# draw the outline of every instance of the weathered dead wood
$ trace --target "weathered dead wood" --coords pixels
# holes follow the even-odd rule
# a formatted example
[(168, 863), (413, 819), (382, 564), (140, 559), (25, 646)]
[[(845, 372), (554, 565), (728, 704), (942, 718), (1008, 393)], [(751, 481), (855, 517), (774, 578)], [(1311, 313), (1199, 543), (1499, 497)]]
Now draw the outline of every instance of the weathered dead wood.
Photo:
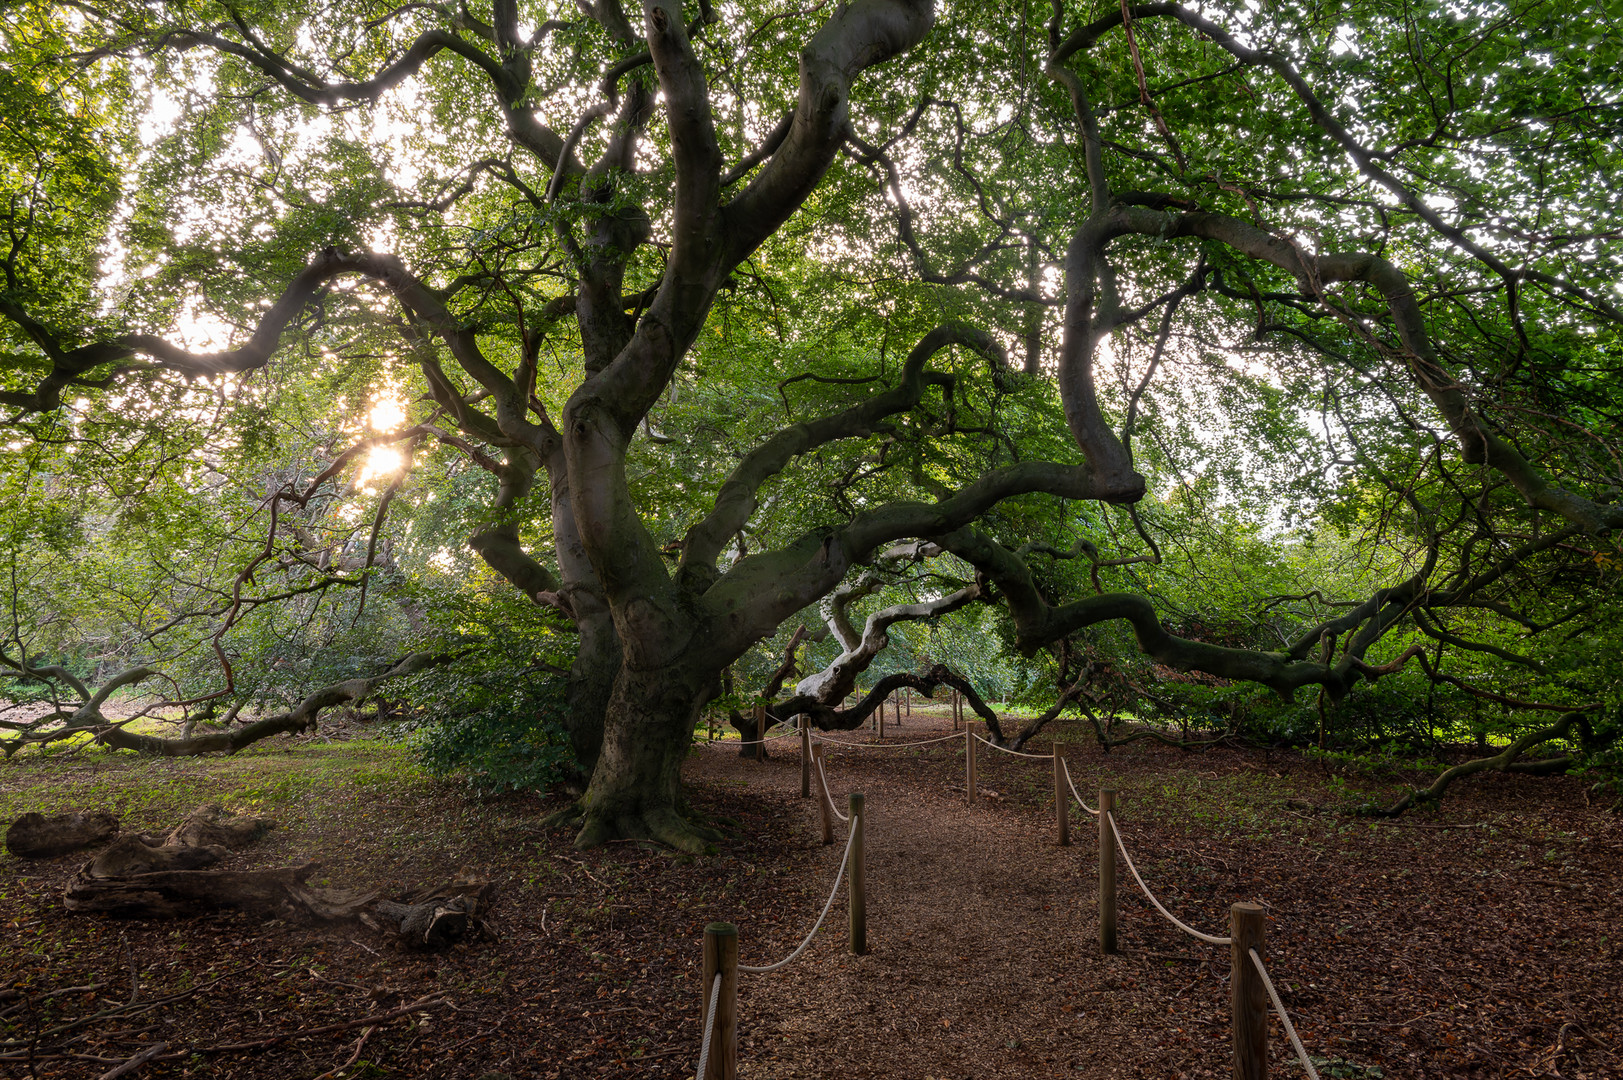
[(118, 832), (119, 820), (114, 814), (104, 811), (47, 816), (34, 812), (23, 814), (12, 823), (6, 834), (6, 848), (12, 855), (25, 858), (49, 858), (72, 852), (108, 840)]
[(195, 846), (152, 843), (150, 837), (134, 833), (123, 833), (92, 860), (80, 874), (99, 879), (126, 878), (137, 875), (171, 871), (191, 871), (214, 865), (228, 854), (228, 849), (219, 845)]
[(132, 1073), (139, 1069), (142, 1065), (152, 1060), (165, 1052), (169, 1044), (165, 1041), (158, 1041), (112, 1069), (102, 1073), (98, 1080), (114, 1080)]
[(442, 947), (471, 936), (488, 935), (489, 929), (478, 916), (488, 908), (492, 886), (490, 882), (464, 873), (451, 882), (411, 894), (402, 902), (379, 900), (359, 916), (362, 922), (379, 932), (397, 935), (405, 947), (416, 949), (430, 949)]
[(375, 903), (370, 918), (362, 919), (379, 932), (396, 932), (404, 944), (414, 948), (431, 948), (445, 946), (467, 935), (475, 902), (465, 897), (456, 897), (446, 901), (416, 904), (405, 904), (381, 899)]
[(275, 824), (269, 819), (233, 816), (217, 805), (199, 807), (165, 837), (126, 833), (76, 873), (63, 895), (67, 910), (146, 918), (182, 917), (230, 907), (291, 921), (359, 921), (377, 931), (395, 936), (409, 948), (438, 948), (476, 934), (489, 933), (479, 916), (487, 906), (491, 883), (465, 873), (442, 885), (420, 890), (397, 901), (353, 890), (313, 887), (307, 881), (322, 865), (318, 862), (266, 870), (211, 870), (231, 849), (251, 842)]
[[(71, 880), (64, 894), (65, 907), (72, 912), (97, 912), (138, 918), (162, 918), (195, 915), (227, 907), (240, 907), (287, 918), (316, 914), (306, 901), (315, 891), (304, 883), (322, 864), (313, 861), (296, 867), (254, 871), (227, 871), (183, 869), (102, 876), (96, 873), (96, 863), (91, 862)], [(211, 849), (157, 849), (206, 852)]]
[(259, 838), (276, 825), (273, 819), (232, 814), (218, 804), (208, 804), (195, 810), (169, 834), (166, 843), (172, 845), (199, 846), (219, 845), (232, 850), (245, 846)]
[(123, 878), (156, 872), (197, 870), (217, 864), (231, 849), (243, 847), (257, 839), (275, 825), (271, 819), (232, 815), (217, 804), (209, 804), (192, 811), (181, 824), (164, 836), (124, 833), (94, 859), (87, 869), (89, 876), (101, 879)]

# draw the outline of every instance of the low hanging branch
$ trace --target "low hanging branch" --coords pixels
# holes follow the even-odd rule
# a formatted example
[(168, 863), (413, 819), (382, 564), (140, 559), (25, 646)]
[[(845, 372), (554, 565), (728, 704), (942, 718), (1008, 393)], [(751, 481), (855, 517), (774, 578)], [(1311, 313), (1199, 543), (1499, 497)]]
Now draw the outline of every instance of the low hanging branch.
[[(889, 644), (889, 628), (898, 622), (928, 620), (956, 611), (981, 597), (983, 593), (977, 584), (972, 584), (931, 601), (886, 607), (870, 615), (859, 639), (853, 632), (839, 594), (834, 597), (828, 619), (829, 626), (845, 648), (826, 668), (802, 680), (796, 687), (797, 695), (814, 697), (826, 705), (843, 700), (853, 689), (857, 679)], [(877, 589), (877, 584), (874, 589), (853, 593), (849, 600)]]
[(1428, 788), (1413, 790), (1385, 810), (1369, 803), (1359, 808), (1360, 815), (1385, 818), (1397, 817), (1417, 805), (1436, 805), (1448, 787), (1461, 778), (1486, 771), (1517, 772), (1544, 775), (1566, 771), (1575, 763), (1576, 757), (1570, 754), (1530, 761), (1518, 761), (1520, 757), (1532, 748), (1554, 740), (1571, 738), (1574, 727), (1578, 729), (1580, 745), (1590, 751), (1605, 748), (1617, 740), (1619, 732), (1615, 725), (1596, 731), (1585, 712), (1568, 712), (1551, 725), (1524, 734), (1496, 755), (1464, 762), (1439, 774)]
[(945, 685), (960, 691), (974, 712), (986, 721), (994, 741), (1003, 746), (1005, 740), (997, 715), (978, 694), (968, 680), (947, 666), (937, 664), (925, 674), (894, 673), (878, 680), (870, 691), (855, 705), (842, 709), (824, 703), (813, 695), (799, 694), (769, 706), (766, 711), (770, 720), (783, 723), (797, 715), (806, 715), (818, 729), (827, 731), (850, 730), (860, 727), (900, 688), (909, 687), (931, 696), (939, 686)]
[(1060, 694), (1056, 700), (1047, 710), (1023, 724), (1018, 732), (1008, 741), (1007, 748), (1019, 751), (1046, 726), (1057, 718), (1066, 707), (1078, 699), (1086, 690), (1086, 678), (1078, 678), (1071, 686), (1062, 688)]
[[(116, 675), (92, 694), (80, 686), (74, 691), (79, 698), (76, 708), (56, 710), (14, 738), (0, 742), (8, 757), (27, 745), (46, 743), (88, 733), (99, 744), (151, 755), (175, 757), (215, 753), (232, 754), (272, 735), (315, 730), (321, 711), (336, 706), (360, 702), (380, 683), (453, 662), (466, 653), (442, 654), (420, 652), (409, 654), (378, 675), (339, 681), (314, 691), (292, 710), (230, 730), (177, 738), (146, 735), (127, 730), (133, 719), (112, 721), (101, 710), (113, 691), (142, 682), (160, 673), (149, 667), (131, 668)], [(63, 726), (52, 728), (46, 725), (60, 721)]]
[(1141, 727), (1122, 737), (1112, 737), (1093, 710), (1086, 703), (1078, 701), (1078, 705), (1093, 727), (1099, 745), (1105, 754), (1113, 749), (1143, 740), (1151, 740), (1185, 751), (1205, 749), (1223, 741), (1228, 735), (1221, 735), (1214, 739), (1197, 741), (1175, 738), (1151, 727)]

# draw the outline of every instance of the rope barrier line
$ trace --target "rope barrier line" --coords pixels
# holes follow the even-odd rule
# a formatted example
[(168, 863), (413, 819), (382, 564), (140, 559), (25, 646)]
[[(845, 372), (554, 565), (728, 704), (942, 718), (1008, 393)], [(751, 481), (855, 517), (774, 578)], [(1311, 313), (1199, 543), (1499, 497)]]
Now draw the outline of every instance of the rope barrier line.
[(1089, 807), (1079, 794), (1070, 775), (1067, 762), (1061, 758), (1061, 764), (1067, 784), (1070, 788), (1073, 796), (1082, 809), (1092, 816), (1098, 817), (1099, 811)]
[[(857, 830), (851, 829), (829, 896), (811, 929), (795, 949), (778, 962), (764, 966), (736, 965), (739, 972), (767, 973), (786, 967), (805, 952), (826, 920), (849, 866)], [(1106, 809), (1104, 816), (1110, 827), (1115, 844), (1136, 883), (1158, 912), (1175, 926), (1197, 940), (1217, 946), (1234, 945), (1234, 938), (1202, 933), (1173, 916), (1149, 889), (1128, 852), (1113, 813)], [(1301, 1041), (1260, 956), (1255, 948), (1248, 948), (1248, 956), (1260, 976), (1272, 1005), (1309, 1080), (1321, 1080)], [(714, 978), (707, 1012), (696, 1078), (702, 1080), (706, 1073), (722, 979), (720, 972)], [(828, 739), (813, 731), (812, 734), (820, 743), (850, 748), (919, 746), (959, 738), (959, 733), (909, 744), (857, 744)], [(833, 801), (821, 756), (815, 757), (820, 781), (820, 791), (827, 806), (842, 822), (850, 823), (851, 818), (840, 812)], [(1096, 818), (1102, 812), (1088, 807), (1077, 791), (1066, 760), (1059, 755), (1059, 764), (1071, 793), (1081, 807)], [(1041, 760), (1055, 759), (1056, 754), (1038, 755), (1007, 750), (966, 729), (965, 734), (993, 748), (1015, 756)], [(797, 730), (757, 742), (801, 734)]]
[[(798, 737), (798, 731), (790, 731), (781, 734), (765, 737), (767, 738), (746, 741), (742, 740), (733, 745), (742, 746), (749, 746), (791, 737)], [(720, 741), (731, 741), (724, 738)]]
[(1045, 755), (1025, 753), (1008, 749), (995, 744), (975, 733), (971, 733), (975, 739), (994, 749), (1013, 756), (1039, 760), (1050, 760), (1054, 756), (1052, 753)]
[(1261, 977), (1274, 1008), (1282, 1023), (1289, 1040), (1310, 1080), (1319, 1080), (1319, 1075), (1307, 1054), (1300, 1040), (1263, 963), (1255, 948), (1250, 948), (1248, 952), (1251, 960)]
[(742, 972), (757, 973), (766, 973), (784, 967), (801, 955), (809, 945), (825, 920), (839, 891), (848, 864), (856, 831), (854, 829), (848, 836), (847, 844), (829, 897), (816, 922), (799, 946), (784, 959), (774, 964), (758, 967), (739, 964), (737, 969)]
[(816, 763), (821, 781), (821, 788), (824, 798), (835, 817), (844, 822), (849, 823), (849, 817), (839, 811), (832, 799), (822, 762), (819, 758)]
[(722, 980), (722, 975), (718, 972), (714, 977), (702, 1040), (700, 1056), (695, 1076), (697, 1080), (703, 1080), (706, 1074), (714, 1023)]
[(1106, 813), (1118, 849), (1136, 882), (1157, 910), (1168, 920), (1188, 934), (1204, 942), (1215, 945), (1233, 945), (1233, 938), (1208, 935), (1196, 930), (1179, 920), (1165, 908), (1147, 887), (1126, 850), (1113, 814)]
[(885, 749), (914, 747), (963, 738), (963, 733), (955, 733), (937, 738), (905, 743), (855, 743), (831, 739), (814, 732), (812, 737), (823, 744), (850, 749), (857, 749), (878, 748)]

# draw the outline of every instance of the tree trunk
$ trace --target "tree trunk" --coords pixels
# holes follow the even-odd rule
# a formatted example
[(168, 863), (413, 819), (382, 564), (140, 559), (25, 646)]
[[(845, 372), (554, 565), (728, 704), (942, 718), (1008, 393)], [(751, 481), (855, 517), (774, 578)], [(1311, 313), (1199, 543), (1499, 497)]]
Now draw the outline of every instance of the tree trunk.
[(573, 751), (583, 775), (590, 776), (594, 773), (603, 742), (606, 715), (617, 675), (622, 663), (622, 650), (607, 607), (597, 595), (577, 601), (578, 650), (570, 669), (567, 684), (567, 726)]
[(582, 822), (575, 844), (582, 849), (618, 839), (650, 839), (687, 852), (701, 853), (722, 834), (689, 821), (679, 778), (702, 707), (709, 698), (704, 680), (687, 664), (644, 671), (621, 669), (610, 701), (601, 752), (581, 806)]

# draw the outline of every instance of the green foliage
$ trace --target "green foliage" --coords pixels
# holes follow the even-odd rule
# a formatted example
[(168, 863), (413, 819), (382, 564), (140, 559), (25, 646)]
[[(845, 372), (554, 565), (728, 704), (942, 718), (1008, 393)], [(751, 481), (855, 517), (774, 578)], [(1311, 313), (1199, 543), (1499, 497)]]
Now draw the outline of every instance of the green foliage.
[[(482, 364), (462, 366), (438, 329), (386, 282), (336, 279), (288, 326), (264, 367), (203, 379), (149, 364), (92, 364), (53, 407), (20, 413), (0, 450), (0, 555), (9, 651), (30, 664), (65, 657), (85, 676), (153, 662), (172, 680), (163, 693), (270, 712), (415, 650), (486, 650), (472, 663), (386, 692), (430, 719), (416, 738), (426, 762), (486, 789), (542, 785), (562, 770), (550, 677), (511, 674), (568, 664), (573, 643), (555, 618), (495, 578), (466, 540), (495, 521), (515, 523), (522, 550), (576, 588), (593, 571), (564, 571), (546, 483), (492, 499), (523, 458), (514, 425), (461, 423), (462, 408), (492, 403), (486, 369), (511, 372), (534, 350), (532, 421), (557, 421), (585, 373), (580, 327), (543, 313), (581, 291), (589, 227), (645, 211), (654, 235), (612, 279), (634, 321), (647, 313), (641, 294), (666, 274), (675, 181), (667, 119), (655, 108), (631, 169), (596, 196), (508, 139), (523, 117), (579, 137), (571, 152), (590, 162), (628, 121), (578, 113), (626, 50), (589, 17), (549, 23), (521, 62), (445, 6), (148, 4), (123, 0), (83, 8), (31, 1), (0, 11), (0, 214), (10, 230), (0, 325), (0, 394), (36, 386), (52, 351), (130, 333), (159, 335), (202, 351), (241, 342), (318, 250), (386, 250), (434, 296)], [(1113, 233), (1095, 282), (1063, 281), (1066, 251), (1093, 208), (1077, 113), (1066, 87), (1043, 74), (1048, 4), (1015, 5), (938, 4), (936, 25), (922, 45), (852, 84), (851, 133), (892, 153), (898, 186), (854, 139), (807, 202), (733, 272), (626, 453), (627, 519), (671, 557), (745, 455), (768, 439), (893, 388), (902, 356), (932, 326), (960, 320), (1032, 352), (1033, 373), (999, 371), (963, 347), (939, 354), (925, 399), (869, 430), (809, 447), (761, 483), (735, 555), (768, 556), (883, 507), (938, 502), (1015, 462), (1080, 463), (1053, 369), (1068, 329), (1058, 300), (1098, 284), (1122, 314), (1092, 357), (1106, 426), (1121, 432), (1149, 492), (1134, 510), (1027, 494), (995, 503), (971, 526), (1027, 559), (1038, 593), (1055, 607), (1106, 592), (1147, 596), (1169, 632), (1213, 645), (1310, 657), (1318, 626), (1420, 572), (1432, 625), (1405, 611), (1359, 654), (1377, 666), (1418, 645), (1457, 682), (1434, 685), (1410, 668), (1356, 688), (1322, 720), (1311, 688), (1290, 701), (1156, 667), (1122, 621), (1090, 626), (1068, 643), (1114, 679), (1113, 709), (1279, 742), (1377, 746), (1505, 739), (1538, 721), (1484, 699), (1623, 702), (1623, 569), (1614, 538), (1574, 534), (1486, 470), (1461, 461), (1445, 419), (1419, 388), (1382, 297), (1346, 281), (1313, 298), (1290, 273), (1214, 242)], [(1210, 3), (1202, 15), (1291, 64), (1393, 183), (1377, 183), (1265, 64), (1238, 67), (1213, 37), (1147, 11), (1135, 17), (1135, 58), (1117, 28), (1068, 61), (1093, 97), (1109, 188), (1230, 216), (1322, 253), (1376, 253), (1408, 274), (1442, 367), (1486, 421), (1561, 487), (1616, 503), (1620, 341), (1613, 318), (1619, 258), (1619, 157), (1619, 34), (1615, 22), (1579, 6)], [(721, 160), (739, 162), (797, 97), (801, 47), (829, 12), (729, 4), (698, 38)], [(959, 668), (987, 698), (1044, 700), (1057, 664), (989, 605), (899, 627), (863, 681), (935, 660)], [(369, 434), (368, 404), (387, 391), (435, 431), (412, 443), (410, 476), (399, 488), (352, 465), (306, 502), (276, 504)], [(430, 28), (459, 40), (376, 99), (314, 106), (279, 81), (366, 79)], [(852, 611), (932, 598), (973, 574), (946, 557), (917, 581), (894, 583)], [(733, 664), (742, 701), (776, 669), (794, 618)], [(221, 51), (176, 34), (204, 26), (254, 47)], [(908, 191), (916, 248), (900, 242), (896, 200)], [(1401, 205), (1396, 184), (1443, 218), (1441, 229)], [(523, 102), (500, 104), (500, 84), (534, 76)], [(656, 79), (635, 64), (610, 98)], [(806, 646), (802, 669), (838, 651), (826, 640)], [(1514, 269), (1503, 276), (1462, 246), (1469, 241)], [(1173, 319), (1168, 289), (1198, 282)], [(1069, 4), (1056, 31), (1094, 17)], [(536, 26), (560, 5), (523, 5)]]
[(409, 722), (408, 744), (414, 757), (428, 773), (440, 779), (460, 779), (476, 793), (489, 795), (507, 791), (544, 791), (567, 775), (575, 765), (564, 723), (566, 705), (564, 680), (552, 674), (513, 676), (511, 672), (490, 669), (470, 674), (466, 670), (422, 680), (414, 690), (432, 702), (423, 715)]

